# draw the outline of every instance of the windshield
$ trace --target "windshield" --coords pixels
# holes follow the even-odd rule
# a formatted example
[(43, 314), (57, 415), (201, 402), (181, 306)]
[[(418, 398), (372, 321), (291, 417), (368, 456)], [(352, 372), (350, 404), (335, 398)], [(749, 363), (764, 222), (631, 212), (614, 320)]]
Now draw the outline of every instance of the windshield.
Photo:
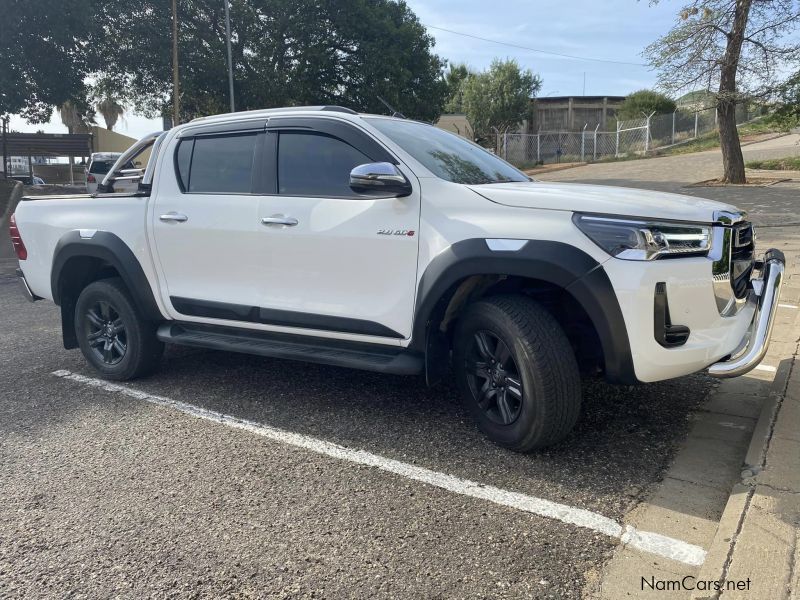
[(527, 176), (486, 150), (461, 137), (429, 125), (418, 122), (378, 118), (366, 118), (368, 122), (437, 176), (448, 181), (464, 184), (477, 184), (531, 181)]

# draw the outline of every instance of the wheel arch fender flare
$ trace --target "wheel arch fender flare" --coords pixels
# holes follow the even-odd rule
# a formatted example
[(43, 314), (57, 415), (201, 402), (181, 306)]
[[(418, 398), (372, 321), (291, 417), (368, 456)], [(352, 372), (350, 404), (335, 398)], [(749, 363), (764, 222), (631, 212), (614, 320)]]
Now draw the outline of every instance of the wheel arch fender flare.
[(56, 245), (53, 256), (50, 279), (52, 296), (55, 303), (61, 306), (63, 335), (65, 347), (72, 348), (77, 346), (74, 329), (74, 298), (64, 298), (65, 275), (70, 274), (68, 266), (73, 259), (89, 258), (97, 259), (109, 265), (119, 274), (141, 314), (148, 320), (159, 321), (165, 318), (158, 306), (153, 291), (140, 263), (131, 249), (123, 240), (113, 233), (105, 231), (96, 231), (90, 236), (83, 237), (78, 229), (63, 235)]
[(492, 250), (485, 239), (475, 238), (456, 242), (429, 263), (419, 282), (414, 312), (414, 323), (410, 349), (441, 356), (441, 349), (437, 347), (430, 329), (431, 322), (442, 302), (457, 283), (472, 275), (498, 275), (517, 276), (544, 281), (559, 287), (571, 294), (587, 313), (600, 338), (604, 356), (607, 380), (618, 383), (636, 383), (627, 330), (613, 286), (601, 265), (587, 253), (567, 243), (542, 240), (530, 240), (516, 250)]

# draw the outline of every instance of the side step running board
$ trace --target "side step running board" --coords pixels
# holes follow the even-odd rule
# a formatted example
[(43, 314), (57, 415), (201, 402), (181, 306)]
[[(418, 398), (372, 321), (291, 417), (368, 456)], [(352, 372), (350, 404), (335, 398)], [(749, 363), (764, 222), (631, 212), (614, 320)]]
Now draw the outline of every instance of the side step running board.
[(401, 375), (414, 375), (423, 373), (424, 363), (421, 355), (411, 353), (404, 349), (360, 343), (351, 343), (321, 338), (309, 338), (309, 342), (299, 342), (296, 337), (235, 328), (205, 326), (188, 323), (171, 322), (161, 325), (157, 332), (158, 339), (167, 343), (243, 353), (276, 358), (287, 359)]

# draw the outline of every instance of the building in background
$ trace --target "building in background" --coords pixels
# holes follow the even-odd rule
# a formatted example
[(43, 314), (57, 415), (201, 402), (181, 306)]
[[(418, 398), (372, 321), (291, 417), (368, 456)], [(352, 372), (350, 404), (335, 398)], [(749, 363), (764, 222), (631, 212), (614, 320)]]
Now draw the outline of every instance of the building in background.
[(550, 96), (531, 99), (532, 109), (532, 119), (530, 123), (526, 123), (525, 131), (532, 133), (539, 131), (580, 131), (586, 126), (587, 130), (593, 130), (599, 125), (601, 130), (606, 130), (616, 119), (617, 112), (624, 101), (626, 96)]
[[(111, 152), (122, 153), (137, 141), (133, 138), (101, 127), (93, 126), (85, 134), (55, 134), (10, 132), (6, 137), (9, 167), (9, 175), (34, 175), (42, 178), (49, 183), (83, 183), (85, 176), (85, 168), (92, 152)], [(136, 166), (145, 167), (149, 157), (149, 150), (137, 157)], [(2, 162), (0, 158), (0, 177), (4, 176)]]
[(465, 114), (459, 113), (454, 113), (450, 114), (442, 114), (434, 125), (438, 128), (455, 133), (472, 141), (474, 140), (474, 131)]

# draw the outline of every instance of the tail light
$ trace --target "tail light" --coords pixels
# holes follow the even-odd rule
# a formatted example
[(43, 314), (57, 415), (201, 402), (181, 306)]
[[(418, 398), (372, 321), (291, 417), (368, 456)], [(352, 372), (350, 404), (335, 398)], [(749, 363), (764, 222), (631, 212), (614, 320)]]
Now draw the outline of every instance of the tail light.
[(95, 177), (91, 174), (87, 174), (87, 175), (86, 179), (87, 183), (96, 183), (96, 181)]
[(27, 260), (27, 251), (19, 232), (16, 222), (14, 213), (10, 216), (9, 226), (10, 236), (14, 249), (19, 260)]

